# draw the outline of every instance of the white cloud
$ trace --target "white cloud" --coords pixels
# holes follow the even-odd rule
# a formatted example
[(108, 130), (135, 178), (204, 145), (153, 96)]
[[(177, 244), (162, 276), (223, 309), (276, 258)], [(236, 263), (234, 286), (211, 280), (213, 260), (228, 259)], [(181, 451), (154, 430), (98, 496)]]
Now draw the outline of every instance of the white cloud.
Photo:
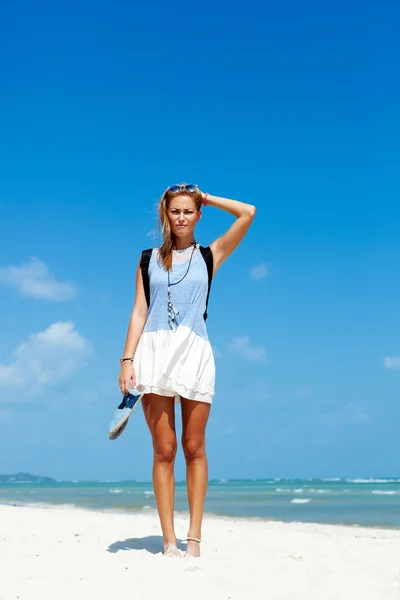
[(22, 295), (46, 300), (61, 301), (69, 300), (76, 295), (76, 287), (74, 283), (70, 282), (58, 282), (49, 271), (47, 265), (36, 257), (31, 257), (30, 262), (19, 266), (0, 267), (0, 284), (16, 288)]
[(251, 279), (257, 280), (265, 278), (268, 274), (268, 269), (267, 265), (264, 263), (250, 269), (250, 275)]
[(350, 418), (351, 422), (358, 423), (369, 422), (371, 419), (369, 415), (356, 406), (352, 407), (349, 407), (350, 414)]
[(363, 423), (368, 422), (371, 420), (370, 416), (366, 413), (354, 402), (349, 402), (351, 403), (346, 404), (343, 411), (343, 417), (346, 422), (355, 423)]
[[(55, 322), (47, 329), (38, 333), (33, 334), (14, 351), (14, 361), (9, 364), (0, 363), (0, 389), (13, 391), (13, 402), (19, 398), (26, 400), (41, 393), (46, 387), (56, 385), (72, 377), (75, 372), (80, 368), (92, 351), (92, 343), (79, 334), (72, 322)], [(5, 400), (2, 393), (0, 397), (0, 402)], [(21, 395), (14, 392), (22, 391)]]
[(396, 369), (400, 369), (400, 356), (394, 356), (390, 357), (385, 357), (383, 361), (386, 368), (395, 370)]
[(244, 357), (245, 358), (252, 361), (260, 361), (264, 360), (266, 352), (263, 347), (257, 347), (252, 345), (248, 336), (240, 336), (232, 339), (232, 341), (229, 346), (230, 351)]

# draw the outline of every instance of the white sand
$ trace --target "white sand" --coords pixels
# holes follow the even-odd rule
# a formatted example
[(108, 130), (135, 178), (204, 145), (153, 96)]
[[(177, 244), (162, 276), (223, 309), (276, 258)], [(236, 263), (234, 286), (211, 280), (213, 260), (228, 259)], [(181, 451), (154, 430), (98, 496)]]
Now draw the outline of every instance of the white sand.
[[(205, 516), (203, 526), (202, 558), (198, 559), (168, 558), (161, 554), (162, 542), (157, 515), (144, 513), (135, 515), (88, 511), (72, 508), (48, 508), (0, 506), (0, 600), (110, 600), (140, 599), (157, 600), (205, 599), (210, 600), (268, 600), (295, 599), (341, 600), (400, 599), (400, 531), (311, 524), (247, 521), (239, 519), (222, 519)], [(189, 522), (186, 517), (176, 516), (177, 538), (184, 540)]]

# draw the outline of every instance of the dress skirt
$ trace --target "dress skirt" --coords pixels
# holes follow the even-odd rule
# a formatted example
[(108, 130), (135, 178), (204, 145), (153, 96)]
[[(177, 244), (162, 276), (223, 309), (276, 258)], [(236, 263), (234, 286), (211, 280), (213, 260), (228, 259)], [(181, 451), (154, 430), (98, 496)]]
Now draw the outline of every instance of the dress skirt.
[(141, 392), (175, 397), (175, 402), (179, 402), (181, 397), (211, 404), (214, 395), (215, 381), (215, 364), (213, 352), (210, 342), (197, 334), (189, 327), (181, 325), (175, 330), (159, 330), (142, 333), (134, 357), (133, 364), (136, 376), (136, 384), (135, 389)]

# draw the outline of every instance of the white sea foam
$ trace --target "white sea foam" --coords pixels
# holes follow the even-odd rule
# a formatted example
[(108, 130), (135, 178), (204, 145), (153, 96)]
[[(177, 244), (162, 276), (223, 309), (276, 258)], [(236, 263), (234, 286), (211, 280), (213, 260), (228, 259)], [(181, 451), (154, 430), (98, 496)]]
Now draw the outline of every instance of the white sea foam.
[(122, 489), (112, 489), (108, 490), (110, 492), (108, 493), (118, 494), (123, 493), (124, 490)]
[(307, 498), (301, 499), (296, 498), (291, 500), (291, 503), (302, 504), (308, 503), (311, 502), (311, 499), (305, 499)]
[(147, 498), (154, 497), (154, 492), (150, 490), (146, 490), (145, 489), (144, 494), (146, 497)]
[(367, 478), (369, 479), (358, 478), (352, 479), (349, 478), (344, 480), (351, 483), (385, 483), (383, 484), (390, 483), (395, 483), (400, 482), (400, 479), (383, 479)]
[(372, 490), (372, 494), (385, 495), (400, 495), (400, 491), (384, 490)]
[(296, 493), (303, 493), (304, 491), (304, 489), (302, 488), (299, 488), (292, 490)]

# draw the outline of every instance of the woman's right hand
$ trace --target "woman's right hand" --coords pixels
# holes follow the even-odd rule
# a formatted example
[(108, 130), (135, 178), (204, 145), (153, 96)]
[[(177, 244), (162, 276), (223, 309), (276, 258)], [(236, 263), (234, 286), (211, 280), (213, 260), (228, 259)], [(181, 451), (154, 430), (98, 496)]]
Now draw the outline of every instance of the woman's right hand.
[(131, 388), (135, 388), (136, 384), (136, 377), (132, 361), (124, 361), (121, 365), (119, 377), (119, 387), (121, 391), (124, 396), (129, 393)]

